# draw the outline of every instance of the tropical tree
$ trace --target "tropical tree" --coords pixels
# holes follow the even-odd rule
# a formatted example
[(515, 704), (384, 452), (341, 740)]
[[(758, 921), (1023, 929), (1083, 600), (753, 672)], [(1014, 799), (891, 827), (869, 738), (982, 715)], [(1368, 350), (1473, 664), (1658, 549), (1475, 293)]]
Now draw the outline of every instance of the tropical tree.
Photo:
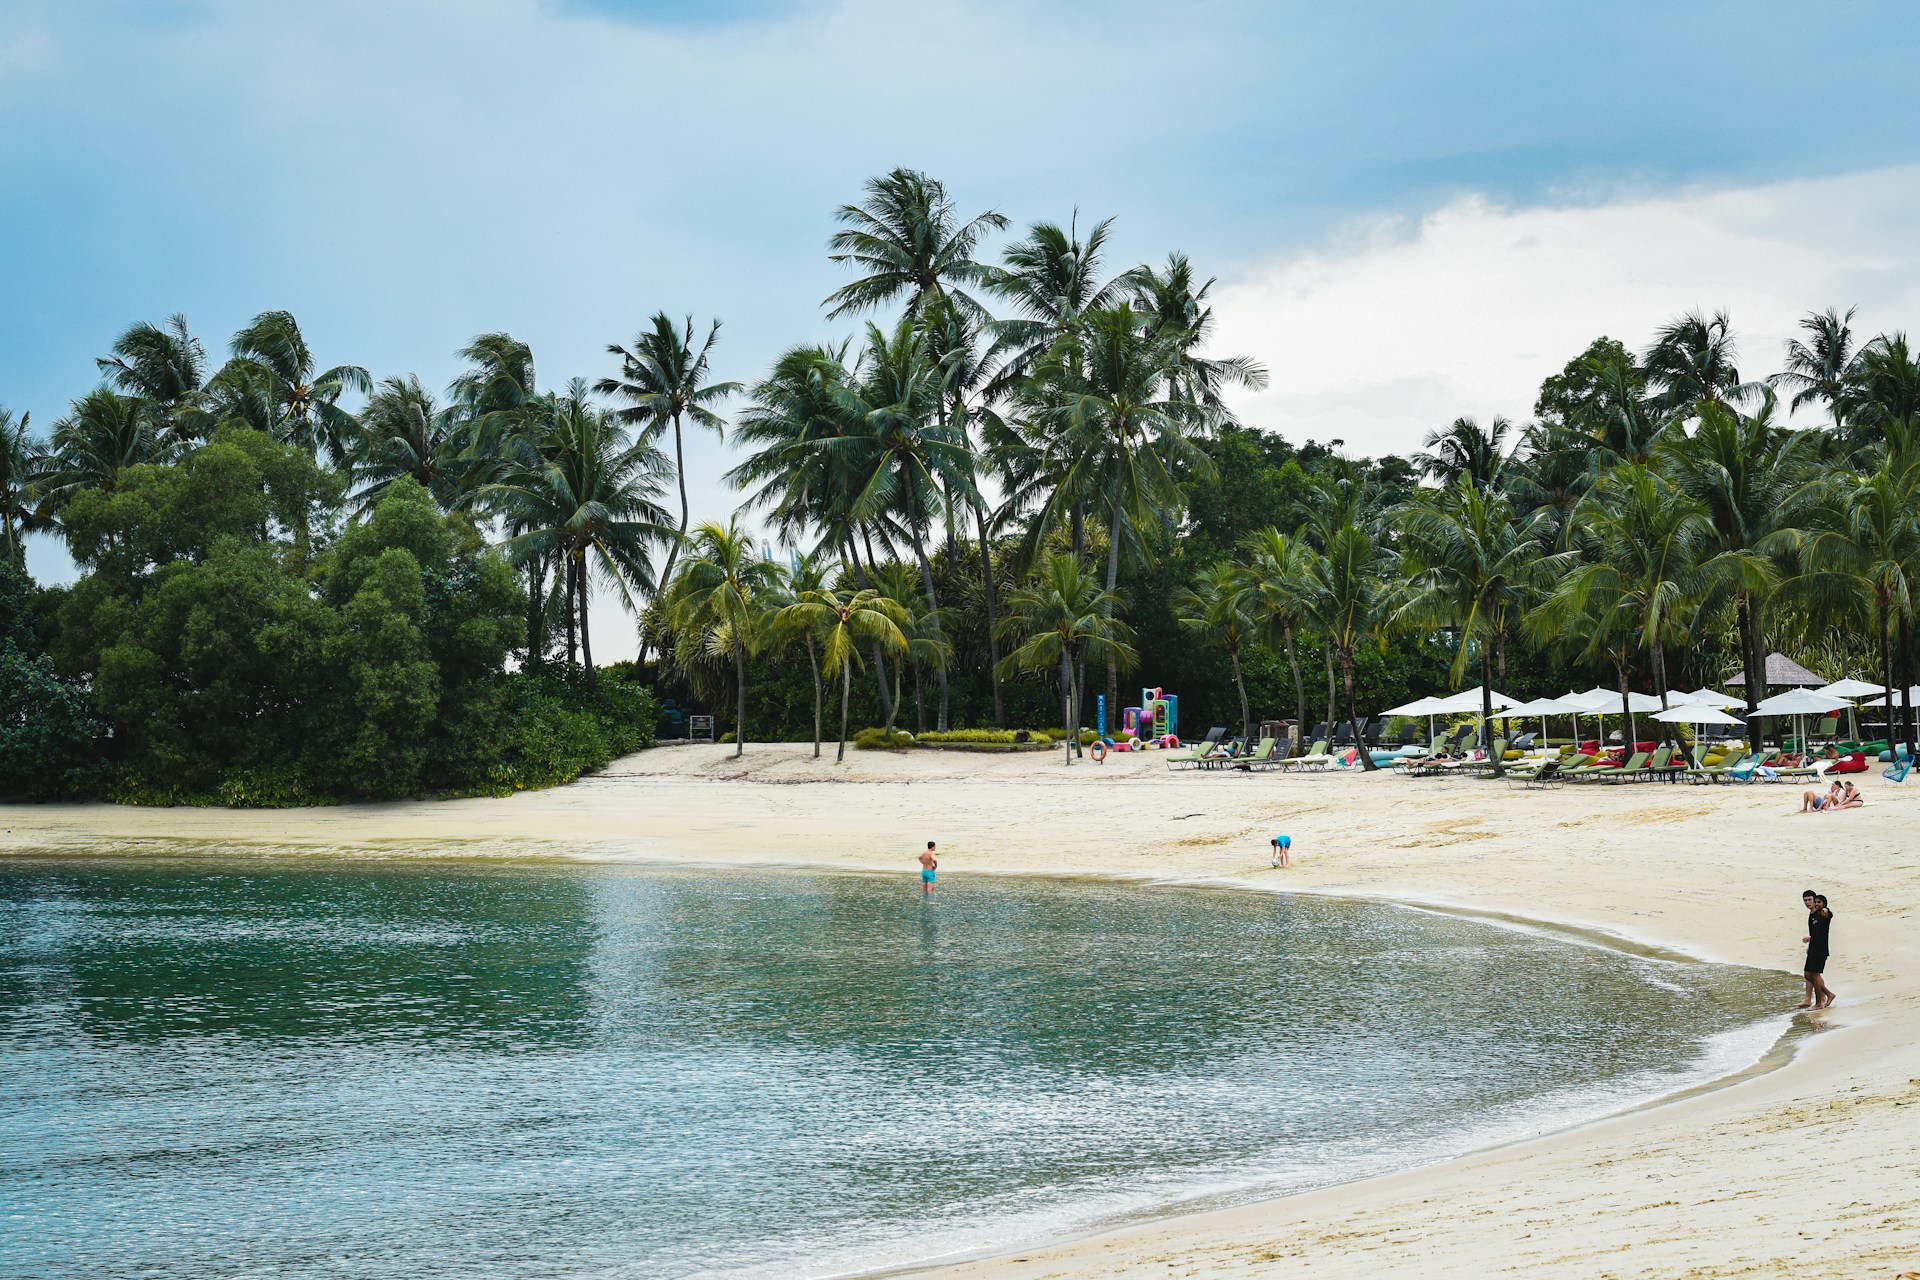
[(131, 466), (166, 461), (175, 451), (163, 436), (151, 402), (100, 387), (73, 403), (68, 414), (54, 423), (51, 438), (51, 455), (34, 491), (55, 512), (73, 494), (84, 489), (115, 490), (122, 473)]
[(734, 758), (742, 756), (746, 737), (746, 659), (760, 643), (767, 606), (777, 603), (782, 567), (761, 555), (753, 538), (734, 519), (723, 525), (709, 522), (696, 527), (688, 541), (686, 557), (669, 589), (667, 611), (676, 628), (710, 633), (723, 637), (733, 661), (737, 699)]
[[(351, 455), (353, 416), (338, 403), (347, 392), (370, 393), (373, 380), (362, 366), (341, 365), (321, 370), (294, 316), (288, 311), (266, 311), (257, 316), (231, 339), (232, 358), (210, 382), (207, 392), (226, 413), (215, 412), (222, 421), (237, 418), (280, 439), (317, 452), (323, 450), (336, 462), (345, 463)], [(265, 411), (266, 422), (253, 420), (255, 414)]]
[(1743, 383), (1735, 363), (1735, 343), (1728, 314), (1721, 310), (1708, 319), (1692, 311), (1661, 327), (1642, 361), (1645, 376), (1654, 393), (1654, 404), (1667, 415), (1680, 415), (1700, 400), (1716, 403), (1743, 400), (1758, 390), (1758, 384)]
[(990, 271), (985, 280), (991, 290), (1012, 306), (1016, 315), (992, 322), (994, 341), (989, 357), (999, 370), (989, 390), (998, 397), (1011, 391), (1032, 372), (1035, 365), (1090, 311), (1112, 308), (1126, 301), (1130, 283), (1123, 277), (1100, 282), (1101, 261), (1113, 222), (1110, 217), (1094, 225), (1084, 242), (1077, 234), (1077, 215), (1067, 229), (1048, 222), (1033, 223), (1026, 236), (1003, 249), (1003, 265)]
[(1253, 595), (1250, 607), (1269, 646), (1277, 640), (1286, 655), (1294, 685), (1296, 723), (1304, 733), (1307, 724), (1304, 682), (1296, 650), (1295, 631), (1310, 617), (1306, 597), (1315, 553), (1302, 537), (1270, 528), (1255, 534), (1244, 544), (1244, 559), (1241, 570)]
[(1920, 367), (1911, 351), (1905, 333), (1896, 332), (1877, 336), (1863, 347), (1856, 362), (1852, 390), (1848, 400), (1850, 425), (1884, 435), (1890, 425), (1899, 422), (1920, 422)]
[(1543, 596), (1559, 563), (1548, 552), (1552, 518), (1543, 509), (1518, 519), (1506, 497), (1485, 490), (1470, 472), (1463, 472), (1444, 490), (1404, 508), (1395, 520), (1408, 588), (1398, 608), (1402, 627), (1453, 627), (1458, 639), (1450, 675), (1455, 685), (1461, 681), (1471, 654), (1478, 653), (1482, 694), (1482, 725), (1492, 723), (1492, 687), (1496, 678), (1504, 682), (1506, 647), (1525, 610)]
[(352, 447), (353, 470), (360, 485), (355, 500), (363, 513), (377, 505), (395, 480), (404, 475), (413, 478), (447, 511), (463, 509), (478, 495), (463, 489), (460, 424), (455, 406), (440, 407), (415, 375), (404, 380), (392, 377), (380, 383), (354, 425)]
[(984, 310), (966, 289), (985, 282), (988, 270), (973, 257), (986, 233), (1005, 228), (1008, 219), (992, 210), (962, 221), (941, 182), (915, 170), (899, 168), (866, 183), (866, 198), (858, 205), (843, 205), (834, 216), (842, 228), (829, 238), (830, 260), (863, 273), (860, 278), (834, 291), (824, 301), (830, 320), (877, 308), (905, 297), (907, 317), (918, 317), (935, 299), (943, 299), (962, 312), (984, 320)]
[(1078, 659), (1130, 664), (1137, 658), (1131, 630), (1113, 617), (1115, 600), (1077, 557), (1056, 554), (1045, 557), (1032, 581), (1009, 594), (1007, 615), (1002, 622), (1003, 634), (1019, 643), (1003, 660), (1004, 673), (1057, 669), (1067, 734), (1066, 763), (1070, 765), (1079, 749), (1080, 699), (1074, 673)]
[(1789, 339), (1784, 370), (1767, 379), (1768, 385), (1793, 391), (1789, 409), (1795, 411), (1817, 402), (1825, 406), (1836, 428), (1843, 427), (1857, 369), (1858, 353), (1854, 348), (1850, 324), (1856, 309), (1850, 307), (1843, 315), (1832, 307), (1821, 313), (1809, 313), (1798, 322), (1807, 339)]
[(1703, 403), (1694, 434), (1665, 438), (1656, 453), (1657, 465), (1679, 491), (1700, 505), (1707, 519), (1708, 554), (1726, 569), (1712, 584), (1716, 592), (1731, 593), (1746, 679), (1745, 697), (1750, 707), (1766, 697), (1764, 672), (1768, 607), (1774, 590), (1796, 549), (1797, 533), (1821, 492), (1813, 481), (1820, 439), (1815, 433), (1787, 431), (1773, 423), (1774, 397), (1766, 394), (1758, 411), (1748, 416), (1724, 404)]
[(669, 547), (662, 578), (670, 580), (690, 519), (686, 480), (683, 423), (690, 421), (724, 439), (725, 422), (712, 407), (742, 390), (738, 382), (709, 382), (710, 360), (720, 325), (716, 318), (696, 350), (692, 316), (678, 329), (665, 312), (659, 312), (636, 337), (631, 348), (612, 343), (607, 350), (621, 359), (621, 375), (600, 380), (595, 389), (602, 394), (617, 396), (627, 403), (620, 413), (622, 420), (638, 427), (646, 435), (659, 435), (670, 427), (673, 435), (674, 467), (680, 497), (680, 517), (675, 538)]
[(159, 326), (143, 321), (128, 327), (114, 342), (111, 355), (95, 360), (110, 385), (122, 393), (147, 400), (169, 434), (182, 441), (195, 437), (202, 425), (193, 413), (206, 378), (207, 358), (203, 345), (190, 333), (183, 315), (176, 313)]
[(1266, 387), (1269, 376), (1264, 366), (1248, 357), (1208, 357), (1201, 354), (1212, 338), (1214, 315), (1206, 300), (1216, 280), (1209, 278), (1195, 287), (1193, 267), (1186, 253), (1171, 252), (1163, 271), (1144, 264), (1122, 277), (1136, 308), (1151, 316), (1150, 331), (1156, 336), (1175, 336), (1179, 350), (1179, 368), (1172, 380), (1174, 395), (1228, 414), (1221, 392), (1230, 385), (1258, 391)]
[(22, 413), (17, 417), (6, 407), (0, 405), (0, 561), (16, 570), (25, 571), (25, 535), (35, 524), (34, 488), (46, 464), (46, 455), (30, 431), (30, 413)]
[(1220, 645), (1228, 655), (1242, 711), (1241, 724), (1244, 735), (1253, 719), (1241, 665), (1241, 652), (1256, 629), (1257, 589), (1235, 565), (1223, 562), (1201, 572), (1193, 586), (1176, 591), (1172, 602), (1177, 626), (1204, 641)]
[[(858, 662), (860, 643), (900, 652), (908, 645), (902, 628), (906, 620), (899, 605), (871, 588), (844, 591), (832, 589), (822, 584), (794, 591), (792, 602), (782, 607), (776, 617), (778, 627), (821, 638), (820, 671), (839, 674), (841, 686), (841, 717), (836, 763), (843, 763), (848, 735), (848, 715), (852, 667)], [(816, 697), (816, 759), (818, 755), (818, 730), (819, 704)]]
[(1355, 655), (1363, 644), (1382, 641), (1397, 604), (1393, 553), (1361, 523), (1349, 522), (1334, 527), (1325, 538), (1325, 551), (1310, 562), (1305, 598), (1311, 617), (1326, 639), (1342, 677), (1348, 721), (1353, 730), (1362, 767), (1370, 772), (1377, 767), (1360, 739), (1360, 723), (1355, 702), (1354, 677)]
[(589, 689), (596, 685), (587, 617), (592, 580), (597, 575), (614, 588), (629, 608), (636, 608), (635, 593), (653, 590), (652, 549), (671, 535), (670, 519), (659, 502), (670, 463), (652, 441), (631, 439), (614, 417), (590, 403), (586, 383), (576, 378), (565, 393), (546, 396), (537, 407), (535, 432), (523, 441), (486, 496), (501, 510), (511, 533), (501, 545), (517, 564), (535, 555), (561, 567), (567, 607), (568, 661), (573, 662), (576, 626)]
[(1409, 459), (1425, 475), (1446, 487), (1464, 476), (1472, 484), (1483, 489), (1495, 488), (1503, 480), (1509, 458), (1508, 438), (1512, 432), (1512, 423), (1503, 416), (1497, 416), (1484, 429), (1471, 417), (1460, 417), (1446, 428), (1429, 431), (1423, 441), (1424, 450)]

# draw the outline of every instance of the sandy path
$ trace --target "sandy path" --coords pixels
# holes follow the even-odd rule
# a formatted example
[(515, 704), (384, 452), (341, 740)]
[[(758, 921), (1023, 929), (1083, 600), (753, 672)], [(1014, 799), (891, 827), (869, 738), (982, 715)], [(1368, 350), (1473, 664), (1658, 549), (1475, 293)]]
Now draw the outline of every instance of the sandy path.
[[(957, 887), (969, 871), (1090, 872), (1237, 879), (1300, 890), (1379, 895), (1570, 924), (1699, 955), (1780, 969), (1797, 968), (1804, 922), (1797, 895), (1809, 883), (1833, 897), (1837, 1009), (1816, 1017), (1789, 1065), (1735, 1085), (1577, 1131), (1347, 1187), (1154, 1224), (1029, 1254), (951, 1268), (951, 1277), (1467, 1274), (1588, 1277), (1887, 1276), (1920, 1268), (1920, 791), (1868, 777), (1869, 809), (1800, 817), (1798, 787), (1582, 786), (1542, 794), (1466, 778), (1419, 780), (1336, 771), (1310, 776), (1171, 774), (1155, 756), (1061, 769), (1058, 757), (850, 753), (848, 766), (812, 761), (808, 747), (752, 746), (743, 765), (724, 748), (698, 746), (650, 751), (569, 788), (506, 799), (271, 812), (124, 809), (107, 806), (0, 806), (0, 850), (180, 848), (184, 842), (295, 850), (494, 855), (520, 853), (860, 867), (907, 873), (924, 839), (941, 841), (944, 879)], [(1266, 837), (1289, 832), (1300, 855), (1292, 870), (1269, 870)]]

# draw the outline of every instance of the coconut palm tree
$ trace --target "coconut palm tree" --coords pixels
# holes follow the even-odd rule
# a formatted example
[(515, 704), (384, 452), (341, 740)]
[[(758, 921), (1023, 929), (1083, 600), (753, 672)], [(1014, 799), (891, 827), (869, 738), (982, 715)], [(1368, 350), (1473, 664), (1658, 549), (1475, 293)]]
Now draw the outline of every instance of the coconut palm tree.
[(1256, 533), (1244, 544), (1241, 571), (1254, 596), (1250, 606), (1270, 647), (1277, 638), (1288, 659), (1296, 697), (1296, 723), (1303, 732), (1307, 724), (1304, 682), (1295, 646), (1295, 631), (1309, 618), (1305, 598), (1314, 553), (1300, 534), (1288, 535), (1271, 528)]
[(1858, 358), (1850, 325), (1856, 309), (1850, 307), (1844, 316), (1831, 307), (1824, 312), (1806, 314), (1797, 326), (1807, 335), (1806, 340), (1789, 339), (1784, 370), (1767, 379), (1768, 385), (1793, 391), (1789, 409), (1795, 411), (1817, 402), (1825, 406), (1836, 428), (1844, 427), (1848, 397), (1853, 386)]
[(1463, 472), (1444, 490), (1405, 507), (1394, 519), (1408, 588), (1398, 608), (1398, 621), (1405, 628), (1454, 628), (1458, 639), (1450, 677), (1458, 685), (1473, 652), (1479, 653), (1483, 727), (1492, 721), (1491, 691), (1496, 678), (1504, 683), (1506, 646), (1525, 611), (1543, 596), (1561, 562), (1547, 553), (1553, 522), (1544, 509), (1518, 519), (1508, 499), (1481, 486), (1470, 473)]
[(461, 421), (458, 405), (441, 407), (416, 377), (383, 379), (353, 426), (353, 468), (359, 487), (354, 500), (362, 513), (372, 510), (399, 476), (411, 476), (447, 511), (469, 508), (479, 494), (463, 485)]
[(53, 424), (50, 456), (36, 487), (36, 495), (54, 512), (75, 493), (84, 489), (115, 490), (122, 472), (132, 466), (166, 461), (176, 452), (162, 434), (152, 402), (100, 387), (73, 403), (68, 414)]
[[(351, 455), (353, 417), (338, 402), (348, 392), (371, 393), (372, 379), (362, 366), (342, 365), (320, 370), (293, 314), (285, 311), (266, 311), (257, 316), (231, 340), (232, 359), (212, 379), (207, 391), (223, 406), (276, 437), (316, 452), (324, 450), (335, 462), (344, 464)], [(269, 416), (264, 424), (250, 419), (262, 406)]]
[(48, 462), (45, 452), (30, 431), (30, 413), (22, 413), (17, 417), (6, 407), (0, 405), (0, 560), (15, 569), (25, 571), (24, 534), (35, 527), (34, 488)]
[(1877, 336), (1863, 347), (1856, 361), (1852, 393), (1847, 400), (1850, 424), (1873, 431), (1875, 439), (1883, 437), (1890, 424), (1902, 421), (1920, 422), (1920, 362), (1916, 361), (1903, 331)]
[[(926, 548), (927, 533), (939, 517), (947, 492), (969, 501), (976, 495), (970, 452), (951, 424), (939, 423), (940, 371), (928, 357), (925, 337), (911, 321), (903, 319), (890, 336), (871, 324), (857, 379), (836, 396), (852, 434), (822, 441), (821, 447), (841, 456), (852, 489), (846, 516), (854, 526), (888, 524), (910, 545), (918, 563), (936, 637), (944, 644), (934, 579)], [(948, 729), (950, 700), (945, 667), (936, 669), (940, 694), (938, 728)]]
[[(841, 686), (841, 717), (836, 763), (843, 763), (848, 735), (848, 715), (852, 666), (859, 661), (859, 646), (863, 643), (885, 650), (904, 651), (908, 644), (902, 628), (906, 620), (899, 605), (871, 588), (843, 591), (817, 585), (793, 592), (792, 602), (784, 605), (776, 616), (778, 626), (821, 638), (820, 671), (839, 674)], [(816, 697), (816, 759), (818, 752), (818, 701)]]
[(1256, 619), (1257, 591), (1242, 572), (1230, 563), (1220, 563), (1202, 571), (1192, 587), (1179, 589), (1171, 600), (1177, 626), (1204, 641), (1222, 646), (1229, 658), (1242, 711), (1242, 735), (1249, 733), (1252, 717), (1241, 664), (1241, 653), (1258, 626)]
[(1333, 659), (1342, 675), (1348, 721), (1352, 727), (1362, 767), (1370, 772), (1377, 767), (1360, 741), (1360, 725), (1354, 693), (1354, 658), (1363, 643), (1384, 643), (1386, 629), (1398, 606), (1398, 591), (1393, 554), (1368, 528), (1357, 522), (1345, 522), (1329, 530), (1325, 538), (1325, 550), (1310, 561), (1304, 596), (1311, 619), (1326, 637)]
[(1503, 416), (1495, 416), (1488, 427), (1483, 428), (1471, 417), (1458, 418), (1446, 428), (1428, 431), (1423, 443), (1423, 450), (1408, 459), (1428, 477), (1447, 487), (1463, 476), (1478, 488), (1487, 489), (1501, 486), (1509, 461), (1508, 439), (1513, 430), (1511, 422)]
[(898, 168), (865, 184), (866, 198), (858, 205), (843, 205), (834, 216), (842, 228), (829, 238), (830, 260), (863, 273), (860, 278), (834, 291), (823, 302), (830, 320), (884, 306), (905, 297), (907, 317), (918, 317), (935, 299), (944, 299), (962, 313), (984, 321), (986, 312), (967, 290), (984, 282), (988, 270), (973, 257), (984, 236), (1007, 225), (1006, 217), (990, 210), (962, 222), (942, 183), (918, 171)]
[(1745, 697), (1750, 707), (1765, 697), (1764, 670), (1768, 608), (1774, 588), (1797, 546), (1797, 533), (1822, 491), (1814, 483), (1820, 438), (1815, 433), (1787, 431), (1773, 423), (1775, 400), (1769, 391), (1751, 416), (1722, 404), (1704, 403), (1694, 434), (1667, 436), (1655, 452), (1656, 464), (1680, 492), (1701, 505), (1706, 514), (1711, 556), (1729, 570), (1714, 585), (1732, 596), (1746, 677)]
[(1003, 634), (1019, 644), (1003, 661), (1003, 674), (1010, 676), (1020, 670), (1037, 672), (1057, 668), (1067, 732), (1066, 763), (1070, 765), (1079, 748), (1080, 698), (1073, 673), (1079, 659), (1130, 664), (1136, 659), (1131, 630), (1113, 617), (1115, 601), (1077, 557), (1055, 554), (1043, 559), (1033, 580), (1009, 594), (1007, 615), (1002, 622)]
[(1077, 214), (1066, 230), (1047, 222), (1033, 223), (1026, 237), (1005, 247), (1002, 266), (992, 269), (985, 279), (990, 290), (1013, 306), (1016, 315), (991, 323), (994, 340), (990, 355), (998, 370), (989, 390), (996, 397), (1008, 394), (1087, 312), (1116, 306), (1126, 300), (1129, 286), (1125, 277), (1099, 281), (1102, 259), (1113, 221), (1110, 217), (1094, 225), (1084, 242), (1077, 234)]
[(517, 564), (537, 555), (560, 567), (567, 604), (569, 662), (573, 661), (576, 625), (589, 689), (595, 685), (587, 610), (594, 576), (612, 585), (630, 608), (637, 608), (635, 595), (653, 590), (652, 549), (673, 534), (670, 519), (659, 502), (670, 463), (652, 441), (632, 439), (612, 416), (591, 403), (584, 380), (575, 379), (564, 393), (544, 396), (536, 407), (534, 431), (517, 441), (514, 455), (484, 495), (503, 515), (510, 533), (501, 546)]
[(746, 737), (746, 659), (759, 645), (768, 605), (775, 603), (782, 573), (781, 566), (761, 555), (753, 538), (734, 519), (724, 525), (708, 522), (695, 528), (687, 544), (687, 555), (667, 593), (667, 612), (677, 629), (725, 634), (734, 667), (737, 700), (735, 758), (742, 756)]
[[(721, 324), (716, 318), (696, 350), (691, 315), (678, 329), (664, 311), (654, 315), (629, 348), (613, 343), (606, 350), (621, 359), (621, 374), (601, 380), (595, 387), (600, 394), (617, 396), (626, 402), (619, 417), (651, 436), (672, 429), (674, 464), (680, 499), (680, 517), (675, 540), (669, 547), (662, 578), (670, 580), (690, 518), (686, 482), (683, 424), (689, 421), (724, 439), (725, 423), (713, 407), (742, 389), (738, 382), (709, 382), (711, 353)], [(642, 635), (642, 661), (647, 641)]]
[(811, 623), (805, 614), (790, 613), (790, 607), (804, 596), (828, 591), (831, 562), (819, 553), (793, 553), (775, 597), (777, 603), (766, 631), (766, 646), (771, 651), (783, 650), (797, 641), (804, 646), (813, 683), (813, 756), (819, 759), (823, 737), (824, 687), (819, 647), (823, 634), (816, 617)]
[(1229, 414), (1220, 392), (1230, 385), (1257, 391), (1266, 388), (1269, 376), (1264, 366), (1248, 357), (1207, 357), (1200, 354), (1211, 340), (1215, 316), (1206, 301), (1216, 279), (1210, 278), (1195, 287), (1193, 269), (1186, 254), (1176, 251), (1169, 254), (1164, 272), (1143, 264), (1122, 277), (1136, 308), (1152, 317), (1149, 328), (1154, 335), (1179, 335), (1180, 368), (1173, 381), (1175, 395)]
[(183, 442), (200, 433), (204, 424), (194, 412), (206, 378), (207, 358), (203, 345), (190, 333), (183, 315), (176, 313), (159, 326), (143, 321), (128, 327), (114, 342), (111, 355), (95, 360), (110, 385), (123, 393), (150, 401), (166, 432)]
[(1743, 383), (1735, 363), (1735, 343), (1728, 314), (1721, 310), (1708, 319), (1692, 311), (1661, 327), (1642, 360), (1645, 376), (1654, 393), (1654, 404), (1668, 416), (1684, 416), (1689, 406), (1701, 401), (1720, 403), (1744, 400), (1757, 391), (1760, 384)]

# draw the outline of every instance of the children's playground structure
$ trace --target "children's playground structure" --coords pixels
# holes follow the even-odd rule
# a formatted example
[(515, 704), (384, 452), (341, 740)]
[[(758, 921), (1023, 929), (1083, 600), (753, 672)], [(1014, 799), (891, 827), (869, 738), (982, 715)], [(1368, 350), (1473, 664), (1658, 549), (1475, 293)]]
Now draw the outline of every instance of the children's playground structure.
[(1178, 746), (1178, 696), (1166, 693), (1161, 687), (1142, 687), (1139, 705), (1122, 708), (1117, 734), (1108, 735), (1103, 713), (1096, 730), (1109, 749), (1126, 751)]

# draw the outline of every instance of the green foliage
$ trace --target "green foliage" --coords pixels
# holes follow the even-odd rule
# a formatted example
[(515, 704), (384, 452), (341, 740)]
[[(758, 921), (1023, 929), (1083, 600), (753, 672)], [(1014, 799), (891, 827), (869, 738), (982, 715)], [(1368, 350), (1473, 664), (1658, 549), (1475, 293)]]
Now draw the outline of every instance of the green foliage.
[(930, 731), (914, 736), (918, 744), (959, 744), (1021, 746), (1029, 745), (1048, 746), (1057, 738), (1065, 738), (1064, 730), (1053, 737), (1041, 731), (984, 729), (960, 729), (941, 731)]
[(875, 750), (880, 749), (903, 749), (913, 745), (915, 738), (913, 734), (898, 729), (890, 731), (883, 727), (873, 727), (856, 732), (852, 740), (854, 746), (859, 749)]

